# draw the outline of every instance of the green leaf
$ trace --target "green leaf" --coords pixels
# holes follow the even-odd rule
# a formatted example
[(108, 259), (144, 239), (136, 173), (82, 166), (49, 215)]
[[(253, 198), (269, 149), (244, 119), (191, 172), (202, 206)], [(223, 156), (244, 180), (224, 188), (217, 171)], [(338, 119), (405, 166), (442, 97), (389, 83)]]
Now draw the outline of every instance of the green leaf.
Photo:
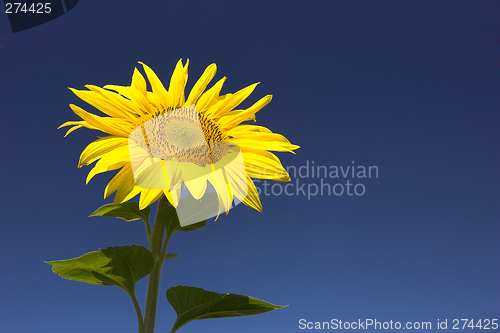
[(171, 258), (179, 258), (179, 255), (174, 253), (168, 253), (167, 255), (166, 253), (165, 260), (167, 260)]
[(185, 286), (176, 286), (168, 289), (166, 295), (169, 302), (173, 307), (177, 314), (177, 318), (170, 333), (176, 332), (181, 327), (191, 321), (202, 319), (254, 315), (285, 307), (274, 305), (258, 299), (246, 296), (234, 294), (221, 294), (204, 290), (205, 289)]
[(123, 246), (111, 247), (93, 252), (88, 253), (75, 259), (45, 262), (52, 265), (52, 271), (64, 278), (93, 284), (108, 285), (115, 285), (122, 288), (130, 294), (134, 294), (135, 283), (150, 273), (154, 264), (153, 254), (143, 246), (133, 245), (131, 246)]
[(150, 208), (149, 206), (142, 210), (139, 210), (139, 202), (125, 202), (120, 204), (107, 204), (101, 207), (91, 214), (90, 217), (95, 216), (106, 216), (111, 217), (120, 218), (126, 221), (132, 221), (140, 219), (149, 224), (148, 218), (150, 213)]
[(176, 209), (172, 206), (168, 206), (159, 211), (158, 218), (165, 227), (167, 231), (167, 237), (170, 237), (174, 232), (178, 230), (186, 232), (198, 229), (206, 225), (206, 220), (193, 224), (181, 228), (179, 221)]
[(157, 220), (158, 220), (165, 226), (167, 233), (167, 237), (170, 237), (174, 232), (180, 228), (180, 226), (178, 218), (175, 207), (171, 206), (168, 206), (164, 208), (157, 214)]
[(200, 222), (188, 225), (184, 227), (180, 227), (179, 230), (179, 231), (186, 232), (195, 230), (203, 227), (206, 225), (207, 221), (206, 220)]

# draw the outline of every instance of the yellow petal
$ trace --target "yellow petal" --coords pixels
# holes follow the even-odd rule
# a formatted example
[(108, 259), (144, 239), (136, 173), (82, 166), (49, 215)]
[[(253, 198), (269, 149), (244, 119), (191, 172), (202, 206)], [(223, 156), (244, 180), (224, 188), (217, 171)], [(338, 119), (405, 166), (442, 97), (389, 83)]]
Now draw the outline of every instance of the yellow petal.
[(264, 211), (263, 210), (259, 195), (257, 190), (251, 178), (247, 176), (247, 191), (235, 191), (235, 196), (243, 203), (249, 207), (253, 208), (260, 212)]
[(232, 193), (237, 198), (241, 200), (240, 198), (244, 198), (247, 194), (248, 190), (247, 179), (247, 173), (244, 167), (239, 165), (239, 163), (234, 164), (229, 164), (224, 168), (229, 184)]
[(168, 191), (173, 191), (180, 187), (182, 183), (182, 163), (180, 163), (173, 158), (169, 160), (162, 161), (163, 165), (163, 170), (164, 174), (163, 178), (165, 179), (167, 184), (166, 186)]
[(226, 181), (222, 170), (220, 169), (215, 172), (209, 174), (207, 177), (208, 180), (216, 191), (219, 201), (219, 209), (218, 214), (219, 214), (230, 209), (232, 200), (231, 196), (231, 192), (228, 191), (228, 186), (226, 185)]
[(134, 186), (133, 190), (123, 199), (123, 203), (124, 202), (131, 200), (134, 197), (141, 192), (142, 188), (138, 187), (139, 186)]
[(168, 200), (172, 205), (172, 206), (177, 207), (181, 194), (181, 187), (180, 187), (175, 190), (171, 191), (165, 189), (163, 191), (165, 195)]
[(114, 136), (109, 136), (107, 137), (100, 138), (96, 140), (88, 145), (81, 154), (79, 163), (78, 167), (89, 164), (96, 160), (102, 155), (107, 153), (117, 148), (128, 144), (127, 138), (120, 137)]
[(170, 83), (168, 91), (169, 91), (170, 100), (170, 104), (169, 106), (175, 109), (181, 106), (181, 101), (184, 95), (185, 77), (185, 69), (182, 64), (182, 59), (178, 61), (178, 62), (174, 70)]
[[(243, 158), (245, 161), (245, 166), (246, 166), (248, 175), (253, 178), (268, 179), (272, 179), (277, 181), (284, 182), (290, 181), (290, 178), (287, 172), (282, 165), (278, 157), (272, 153), (265, 150), (254, 149), (246, 148), (242, 148)], [(256, 167), (254, 163), (255, 161), (264, 163), (270, 166), (266, 170), (258, 169), (262, 166), (257, 163)], [(281, 179), (280, 177), (281, 173), (283, 175)], [(272, 173), (269, 176), (268, 172)]]
[[(118, 119), (109, 117), (100, 117), (89, 113), (77, 106), (72, 104), (70, 106), (73, 111), (90, 125), (97, 129), (101, 131), (109, 134), (118, 136), (127, 137), (130, 132), (130, 123), (122, 119)], [(83, 122), (81, 126), (85, 126)]]
[(214, 119), (216, 118), (213, 114), (214, 111), (218, 110), (226, 104), (231, 99), (233, 95), (230, 93), (223, 95), (218, 97), (217, 101), (208, 108), (205, 112), (206, 115), (210, 116), (210, 118)]
[(228, 130), (238, 125), (243, 121), (248, 120), (249, 117), (253, 115), (269, 103), (272, 99), (272, 95), (267, 95), (258, 101), (249, 108), (241, 112), (234, 114), (229, 113), (227, 116), (220, 118), (219, 123), (223, 130)]
[(101, 157), (90, 172), (87, 177), (86, 183), (88, 183), (96, 174), (108, 171), (117, 169), (125, 165), (130, 165), (128, 148), (126, 145), (121, 147), (117, 148), (110, 152), (101, 156)]
[(291, 179), (286, 171), (286, 170), (273, 169), (267, 168), (261, 168), (255, 167), (252, 169), (248, 169), (247, 171), (247, 175), (252, 178), (273, 180), (281, 182), (289, 182)]
[[(140, 111), (140, 109), (137, 105), (137, 103), (131, 101), (133, 88), (129, 86), (106, 85), (105, 88), (116, 91), (117, 93), (121, 95), (126, 98), (120, 98), (115, 101), (118, 103), (123, 103), (125, 102), (129, 104), (124, 107), (130, 108), (131, 112), (130, 113), (134, 115), (131, 117), (132, 121), (137, 120), (137, 116), (145, 113)], [(150, 104), (154, 106), (156, 109), (163, 110), (164, 108), (157, 95), (151, 92), (147, 92), (147, 98)], [(153, 112), (156, 110), (152, 110)]]
[[(116, 191), (126, 183), (128, 182), (130, 178), (133, 178), (133, 174), (132, 174), (130, 165), (125, 164), (123, 167), (111, 180), (107, 185), (104, 192), (104, 198), (106, 198), (110, 195)], [(134, 188), (130, 188), (131, 191)]]
[(157, 158), (146, 158), (142, 160), (133, 161), (133, 169), (135, 181), (137, 185), (145, 189), (162, 189), (166, 187), (166, 183), (164, 178), (164, 174), (162, 166), (163, 164), (161, 160)]
[(143, 189), (141, 193), (139, 204), (139, 209), (141, 210), (145, 208), (157, 200), (163, 195), (163, 191), (159, 189)]
[(159, 110), (164, 110), (163, 106), (157, 96), (151, 92), (147, 92), (147, 97), (150, 103), (153, 107), (152, 112), (155, 113)]
[(248, 132), (257, 132), (268, 133), (272, 133), (272, 131), (266, 128), (266, 127), (254, 125), (239, 125), (227, 131), (227, 134), (231, 136), (237, 136), (240, 134), (244, 134)]
[(105, 163), (106, 161), (101, 162), (101, 160), (100, 159), (89, 173), (86, 179), (86, 184), (88, 184), (93, 177), (97, 174), (118, 169), (126, 165), (128, 163), (124, 162), (110, 163)]
[(197, 107), (198, 112), (203, 112), (207, 110), (211, 106), (218, 102), (219, 95), (220, 91), (227, 77), (223, 77), (222, 79), (217, 82), (214, 86), (209, 89), (204, 93), (203, 93), (196, 104), (196, 109)]
[(236, 132), (231, 130), (226, 133), (229, 135), (239, 139), (251, 139), (265, 141), (275, 141), (282, 142), (288, 144), (290, 144), (289, 140), (285, 137), (282, 135), (275, 133), (252, 132), (246, 131), (248, 132), (241, 132), (237, 134), (234, 133)]
[(108, 115), (112, 117), (130, 120), (135, 119), (135, 112), (127, 103), (126, 99), (121, 103), (116, 99), (124, 99), (117, 94), (92, 85), (85, 85), (91, 91), (85, 91), (68, 88), (81, 99)]
[(132, 97), (132, 88), (131, 86), (127, 86), (109, 85), (105, 85), (104, 88), (107, 89), (116, 91), (119, 94), (126, 98), (125, 100), (128, 100), (129, 102)]
[[(67, 130), (67, 132), (66, 132), (64, 137), (65, 137), (75, 130), (80, 128), (84, 126), (82, 125), (76, 125)], [(59, 128), (62, 127), (61, 125)]]
[(245, 161), (245, 168), (250, 176), (253, 178), (267, 179), (271, 179), (281, 181), (289, 181), (290, 179), (286, 171), (279, 161), (257, 154), (247, 152), (243, 152), (243, 157)]
[(273, 160), (281, 165), (281, 163), (278, 157), (274, 154), (265, 150), (249, 148), (241, 148), (241, 150), (243, 154), (244, 159), (245, 159), (245, 155), (246, 153), (250, 153), (257, 154), (270, 159)]
[(189, 59), (187, 59), (186, 63), (184, 66), (184, 84), (182, 89), (182, 93), (181, 100), (179, 105), (180, 107), (185, 106), (185, 89), (188, 79), (188, 71)]
[(136, 103), (140, 110), (145, 114), (151, 114), (152, 112), (149, 101), (147, 97), (147, 87), (146, 82), (144, 78), (140, 72), (135, 67), (133, 75), (131, 87), (132, 101)]
[(130, 165), (126, 165), (120, 172), (123, 172), (123, 176), (121, 178), (120, 183), (115, 195), (114, 202), (116, 204), (124, 202), (127, 197), (129, 197), (130, 193), (134, 191), (135, 185), (134, 178), (131, 170)]
[(99, 130), (99, 129), (95, 127), (90, 125), (85, 121), (68, 121), (59, 126), (58, 129), (68, 126), (75, 126), (71, 128), (66, 132), (65, 137), (75, 130), (79, 128), (84, 127), (91, 129)]
[(169, 98), (169, 94), (165, 88), (162, 83), (152, 69), (140, 61), (139, 63), (142, 64), (145, 72), (151, 85), (154, 95), (157, 97), (163, 108), (165, 111), (170, 105)]
[[(133, 104), (130, 100), (132, 95), (131, 94), (131, 87), (126, 87), (116, 86), (110, 85), (104, 86), (104, 89), (96, 86), (90, 85), (86, 85), (87, 88), (94, 92), (98, 93), (105, 98), (111, 103), (118, 109), (124, 111), (122, 112), (132, 120), (135, 120), (137, 117), (137, 111)], [(108, 87), (113, 87), (117, 89), (110, 89), (116, 91), (116, 93), (108, 90), (107, 91)], [(124, 93), (124, 90), (127, 90), (127, 94)]]
[(223, 116), (243, 102), (254, 90), (259, 83), (255, 83), (245, 88), (240, 90), (234, 94), (229, 98), (228, 98), (222, 103), (216, 107), (211, 108), (207, 113), (212, 115), (213, 117), (218, 118)]
[(199, 178), (184, 182), (187, 188), (193, 197), (197, 200), (198, 200), (204, 196), (207, 186), (207, 180), (204, 176)]
[(242, 148), (249, 148), (276, 151), (290, 152), (295, 153), (292, 151), (301, 147), (291, 144), (285, 142), (273, 141), (263, 141), (256, 139), (246, 139), (232, 138), (227, 141), (237, 145)]
[(215, 75), (217, 69), (216, 64), (212, 64), (206, 68), (204, 72), (200, 78), (196, 83), (192, 89), (190, 93), (186, 102), (186, 105), (190, 105), (195, 104), (206, 88), (209, 83)]

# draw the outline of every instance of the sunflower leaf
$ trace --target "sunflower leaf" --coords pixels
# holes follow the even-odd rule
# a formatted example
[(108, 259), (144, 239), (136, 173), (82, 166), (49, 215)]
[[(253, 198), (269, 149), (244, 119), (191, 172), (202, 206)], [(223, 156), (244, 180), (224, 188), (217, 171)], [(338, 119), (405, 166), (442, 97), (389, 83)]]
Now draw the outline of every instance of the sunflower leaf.
[(165, 260), (167, 260), (171, 258), (179, 258), (179, 255), (174, 253), (167, 253), (165, 257)]
[(51, 265), (53, 272), (66, 279), (101, 285), (115, 285), (120, 287), (130, 294), (134, 294), (135, 283), (150, 273), (154, 264), (153, 254), (143, 246), (133, 245), (131, 246), (125, 246), (109, 247), (105, 249), (92, 252), (83, 255), (77, 258), (67, 260), (51, 261), (45, 262)]
[(125, 202), (120, 204), (107, 204), (99, 208), (89, 216), (105, 216), (119, 218), (124, 220), (128, 222), (140, 219), (148, 223), (148, 219), (150, 211), (150, 207), (149, 206), (142, 210), (139, 210), (139, 202)]
[(172, 234), (180, 228), (180, 225), (176, 210), (173, 206), (168, 206), (159, 211), (157, 215), (157, 220), (158, 220), (163, 224), (166, 229), (167, 233), (167, 237), (171, 236)]
[(259, 314), (285, 307), (274, 305), (258, 299), (246, 296), (234, 294), (223, 294), (207, 291), (200, 288), (184, 286), (176, 286), (168, 289), (166, 295), (169, 302), (177, 313), (177, 318), (172, 328), (171, 333), (176, 332), (179, 328), (193, 320), (242, 316)]
[(185, 226), (186, 227), (181, 227), (177, 213), (176, 209), (172, 206), (168, 206), (159, 211), (158, 218), (165, 227), (167, 231), (167, 235), (171, 236), (175, 231), (179, 230), (184, 232), (191, 231), (201, 228), (205, 226), (207, 221), (203, 221)]
[(195, 230), (203, 227), (206, 225), (207, 221), (206, 220), (200, 222), (188, 225), (184, 227), (180, 227), (179, 230), (179, 231), (186, 232)]

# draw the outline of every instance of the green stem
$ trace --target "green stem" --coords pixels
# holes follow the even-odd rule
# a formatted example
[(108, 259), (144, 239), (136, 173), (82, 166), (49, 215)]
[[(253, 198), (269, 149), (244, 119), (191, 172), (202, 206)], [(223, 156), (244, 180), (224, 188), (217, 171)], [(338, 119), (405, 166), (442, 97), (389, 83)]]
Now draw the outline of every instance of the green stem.
[(134, 294), (132, 293), (130, 294), (129, 294), (133, 302), (136, 312), (138, 321), (139, 329), (139, 333), (145, 333), (145, 331), (143, 319), (140, 307), (138, 302)]
[(151, 230), (149, 222), (146, 220), (144, 220), (145, 226), (146, 226), (146, 230), (148, 241), (151, 245)]
[(164, 256), (162, 256), (162, 250), (163, 236), (165, 232), (165, 228), (158, 218), (160, 210), (166, 206), (168, 202), (165, 196), (162, 196), (159, 201), (150, 241), (150, 250), (155, 258), (154, 266), (149, 276), (148, 282), (146, 304), (144, 320), (145, 333), (154, 333), (159, 289), (161, 270), (164, 260)]
[(167, 231), (166, 239), (163, 246), (161, 253), (162, 258), (165, 258), (166, 254), (166, 252), (170, 238), (173, 234), (173, 231), (170, 235)]

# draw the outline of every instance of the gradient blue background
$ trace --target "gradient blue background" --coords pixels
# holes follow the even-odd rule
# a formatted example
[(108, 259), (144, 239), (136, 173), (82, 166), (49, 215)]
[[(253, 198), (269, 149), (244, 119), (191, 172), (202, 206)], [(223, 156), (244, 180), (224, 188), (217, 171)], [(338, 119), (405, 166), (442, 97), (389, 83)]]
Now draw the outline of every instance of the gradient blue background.
[[(169, 332), (176, 315), (163, 294), (168, 287), (181, 284), (257, 297), (288, 308), (257, 316), (199, 321), (188, 324), (179, 332), (300, 332), (299, 319), (314, 321), (373, 319), (381, 321), (432, 321), (447, 319), (450, 331), (452, 318), (500, 319), (500, 176), (499, 136), (500, 114), (500, 1), (466, 1), (87, 1), (82, 0), (70, 13), (41, 26), (13, 35), (4, 12), (0, 14), (1, 92), (1, 134), (0, 331), (4, 333), (138, 332), (135, 313), (127, 294), (117, 287), (98, 286), (60, 279), (44, 261), (67, 259), (108, 246), (146, 244), (143, 223), (107, 218), (87, 218), (91, 212), (113, 199), (102, 200), (104, 188), (115, 172), (98, 175), (87, 186), (84, 181), (91, 167), (77, 168), (78, 155), (100, 132), (80, 129), (63, 139), (65, 130), (55, 130), (63, 121), (80, 119), (67, 107), (70, 102), (97, 113), (66, 88), (84, 89), (84, 85), (129, 84), (137, 61), (144, 61), (167, 83), (178, 59), (190, 58), (188, 90), (211, 62), (218, 65), (217, 79), (228, 76), (223, 93), (234, 92), (254, 82), (262, 82), (246, 102), (246, 106), (271, 93), (274, 101), (257, 114), (258, 123), (286, 136), (301, 147), (296, 154), (279, 153), (284, 165), (300, 167), (309, 161), (322, 166), (377, 165), (379, 178), (351, 180), (366, 185), (364, 196), (262, 196), (263, 214), (242, 205), (199, 231), (175, 234), (168, 249), (181, 257), (167, 261), (163, 272), (156, 332)], [(146, 278), (137, 283), (137, 297), (143, 304), (146, 285)], [(330, 184), (345, 183), (345, 179), (326, 179)], [(299, 179), (303, 182), (318, 183), (320, 179)]]

